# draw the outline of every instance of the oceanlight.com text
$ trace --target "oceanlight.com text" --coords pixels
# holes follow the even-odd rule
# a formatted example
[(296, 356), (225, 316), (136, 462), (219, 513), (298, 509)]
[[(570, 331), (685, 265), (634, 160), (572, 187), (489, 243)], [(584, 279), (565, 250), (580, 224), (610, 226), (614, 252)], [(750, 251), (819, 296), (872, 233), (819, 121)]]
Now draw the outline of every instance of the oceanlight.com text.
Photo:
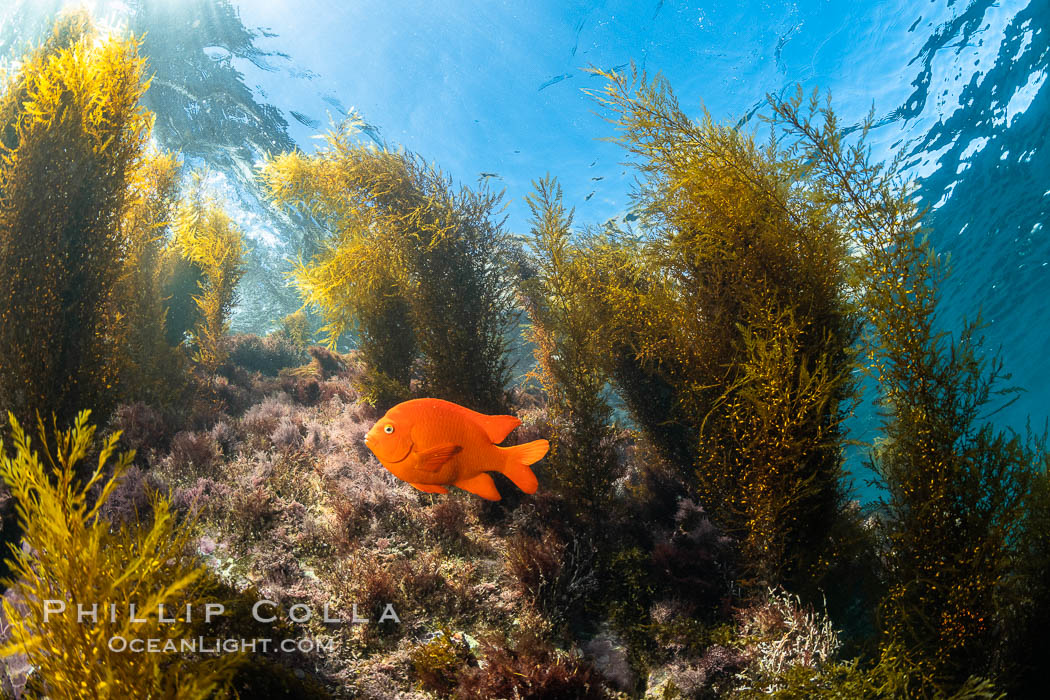
[(110, 638), (108, 642), (109, 650), (116, 653), (187, 653), (214, 654), (247, 652), (256, 653), (266, 653), (272, 651), (287, 652), (332, 652), (335, 648), (335, 640), (331, 638), (276, 639), (268, 638), (245, 639), (231, 638), (222, 639), (201, 637), (176, 640), (163, 638), (127, 638), (119, 635)]

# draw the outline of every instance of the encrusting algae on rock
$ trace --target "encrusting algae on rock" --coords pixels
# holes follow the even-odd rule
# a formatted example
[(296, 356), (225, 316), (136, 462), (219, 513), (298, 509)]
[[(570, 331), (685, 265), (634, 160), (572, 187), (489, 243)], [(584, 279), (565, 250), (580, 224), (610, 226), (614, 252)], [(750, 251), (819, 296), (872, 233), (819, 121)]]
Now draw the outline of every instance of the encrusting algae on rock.
[(384, 467), (396, 476), (423, 492), (446, 493), (448, 485), (453, 485), (489, 500), (500, 500), (500, 495), (488, 471), (500, 471), (525, 493), (535, 493), (539, 483), (529, 466), (543, 457), (549, 449), (548, 440), (539, 440), (511, 447), (498, 446), (522, 421), (511, 415), (484, 415), (445, 400), (425, 398), (406, 401), (391, 408), (366, 434), (365, 443)]

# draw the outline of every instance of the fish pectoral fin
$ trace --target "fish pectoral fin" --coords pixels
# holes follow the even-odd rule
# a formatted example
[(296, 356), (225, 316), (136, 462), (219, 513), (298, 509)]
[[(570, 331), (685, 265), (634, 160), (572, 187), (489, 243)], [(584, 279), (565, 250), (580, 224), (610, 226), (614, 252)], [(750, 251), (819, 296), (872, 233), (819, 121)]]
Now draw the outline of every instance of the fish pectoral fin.
[(418, 459), (417, 468), (424, 471), (435, 472), (452, 457), (462, 451), (462, 446), (449, 443), (436, 446), (427, 450), (418, 453)]
[(424, 484), (408, 482), (412, 486), (421, 491), (425, 492), (442, 494), (447, 493), (447, 489), (443, 486), (432, 484)]
[(453, 483), (453, 485), (479, 496), (487, 500), (496, 501), (501, 500), (501, 497), (492, 478), (486, 473), (483, 472), (471, 478), (467, 479), (462, 479)]

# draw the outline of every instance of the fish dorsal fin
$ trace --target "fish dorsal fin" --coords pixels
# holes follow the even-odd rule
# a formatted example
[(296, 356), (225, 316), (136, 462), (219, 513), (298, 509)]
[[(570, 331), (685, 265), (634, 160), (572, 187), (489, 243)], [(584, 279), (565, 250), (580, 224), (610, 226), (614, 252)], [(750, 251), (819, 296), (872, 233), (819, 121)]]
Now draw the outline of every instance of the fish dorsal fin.
[(497, 444), (501, 442), (516, 428), (521, 425), (521, 420), (514, 415), (486, 415), (451, 402), (443, 402), (451, 408), (470, 420), (481, 428), (492, 443)]
[(509, 415), (491, 415), (477, 414), (480, 418), (477, 422), (482, 428), (490, 440), (495, 444), (502, 442), (514, 429), (521, 425), (522, 421), (515, 416)]
[(462, 446), (449, 443), (445, 443), (417, 453), (418, 460), (417, 464), (417, 468), (425, 471), (436, 472), (452, 457), (462, 451)]

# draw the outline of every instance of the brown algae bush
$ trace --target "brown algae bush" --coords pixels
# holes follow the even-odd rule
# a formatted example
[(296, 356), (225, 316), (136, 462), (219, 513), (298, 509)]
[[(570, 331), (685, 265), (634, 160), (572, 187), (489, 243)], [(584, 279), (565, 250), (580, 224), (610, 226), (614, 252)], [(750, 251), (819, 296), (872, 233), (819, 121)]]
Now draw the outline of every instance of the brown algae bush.
[(230, 313), (236, 301), (236, 286), (242, 276), (245, 251), (243, 233), (215, 199), (207, 195), (203, 188), (203, 174), (197, 173), (175, 220), (172, 246), (182, 257), (195, 265), (201, 272), (198, 294), (193, 297), (198, 313), (196, 322), (192, 330), (192, 342), (196, 348), (194, 359), (204, 370), (213, 372), (226, 361), (229, 351), (227, 340)]
[(554, 488), (575, 505), (578, 515), (596, 524), (607, 516), (614, 492), (609, 486), (621, 473), (607, 392), (608, 377), (601, 359), (604, 327), (588, 306), (589, 258), (586, 249), (572, 239), (573, 212), (564, 209), (561, 188), (554, 179), (548, 177), (536, 183), (536, 193), (526, 199), (533, 213), (532, 252), (521, 284), (523, 301), (531, 322), (529, 330), (537, 366), (534, 372), (547, 397), (546, 415), (552, 438), (552, 449), (545, 462)]
[(73, 13), (60, 18), (49, 40), (27, 56), (3, 87), (0, 102), (0, 310), (0, 399), (24, 424), (32, 421), (37, 412), (69, 423), (81, 406), (90, 406), (103, 418), (122, 400), (144, 399), (169, 404), (186, 374), (181, 346), (189, 330), (198, 364), (211, 371), (224, 360), (224, 339), (244, 251), (241, 233), (221, 208), (195, 185), (180, 206), (180, 168), (175, 156), (147, 148), (155, 117), (140, 104), (149, 83), (137, 40), (97, 39), (86, 14)]
[[(17, 501), (24, 546), (12, 549), (12, 575), (2, 607), (10, 628), (1, 655), (24, 654), (31, 665), (37, 692), (51, 698), (119, 698), (142, 697), (207, 698), (224, 689), (241, 660), (237, 654), (201, 657), (169, 652), (136, 654), (113, 649), (113, 638), (179, 640), (193, 636), (194, 628), (185, 622), (161, 623), (157, 614), (162, 604), (170, 617), (182, 618), (187, 605), (202, 613), (205, 600), (200, 590), (207, 570), (192, 556), (192, 528), (177, 524), (166, 500), (158, 494), (153, 496), (151, 514), (140, 513), (141, 522), (118, 528), (99, 514), (131, 462), (134, 453), (116, 454), (119, 432), (107, 437), (100, 446), (93, 446), (95, 427), (88, 424), (89, 412), (83, 411), (69, 430), (56, 430), (50, 441), (41, 421), (39, 452), (13, 415), (10, 419), (13, 438), (9, 446), (0, 441), (0, 474)], [(84, 481), (78, 478), (78, 464), (97, 451), (97, 464)], [(78, 605), (97, 612), (97, 621), (77, 622)], [(132, 622), (129, 608), (133, 604), (143, 622)], [(115, 620), (108, 612), (115, 605)]]
[[(821, 108), (815, 94), (807, 106), (800, 91), (794, 99), (775, 104), (775, 123), (786, 131), (795, 170), (833, 210), (860, 250), (855, 263), (861, 282), (859, 292), (867, 323), (864, 348), (879, 386), (883, 412), (882, 437), (871, 453), (871, 466), (885, 483), (882, 554), (889, 587), (879, 611), (883, 662), (905, 669), (908, 695), (926, 696), (952, 691), (971, 675), (995, 676), (1004, 687), (1027, 681), (1005, 674), (997, 667), (1004, 631), (1019, 624), (1011, 619), (1010, 600), (1024, 599), (1033, 590), (1043, 590), (1050, 562), (1031, 547), (1034, 527), (1041, 527), (1044, 504), (1038, 500), (1050, 460), (1044, 441), (998, 430), (983, 416), (995, 394), (1008, 393), (998, 385), (1004, 376), (1001, 363), (982, 359), (977, 321), (966, 324), (954, 337), (938, 327), (939, 285), (946, 271), (925, 237), (921, 217), (901, 176), (901, 157), (885, 165), (873, 164), (863, 143), (847, 146), (829, 106)], [(1037, 552), (1034, 566), (1024, 555)]]
[(124, 317), (127, 328), (125, 367), (121, 377), (121, 392), (160, 407), (172, 404), (181, 393), (178, 388), (185, 383), (186, 368), (183, 355), (175, 349), (179, 342), (169, 343), (167, 318), (173, 295), (166, 293), (165, 284), (171, 253), (167, 238), (167, 231), (178, 204), (180, 168), (175, 156), (169, 153), (147, 152), (131, 176), (121, 224), (127, 248), (122, 279), (116, 297), (123, 300)]
[[(851, 529), (841, 494), (842, 421), (854, 392), (849, 373), (865, 368), (877, 378), (884, 415), (882, 437), (871, 452), (871, 465), (887, 487), (877, 522), (885, 592), (878, 607), (879, 665), (865, 679), (871, 694), (929, 697), (956, 692), (977, 696), (991, 692), (976, 676), (992, 677), (1003, 687), (1024, 683), (1001, 671), (1002, 631), (1016, 622), (1014, 601), (1031, 600), (1047, 563), (1021, 565), (1041, 513), (1031, 496), (1035, 482), (1047, 479), (1045, 442), (996, 430), (982, 415), (1003, 376), (1000, 364), (982, 361), (976, 323), (951, 336), (935, 324), (942, 265), (928, 243), (898, 159), (886, 165), (872, 164), (864, 140), (846, 145), (832, 111), (814, 99), (771, 100), (773, 136), (763, 150), (739, 130), (685, 118), (665, 82), (607, 73), (608, 85), (598, 98), (613, 111), (623, 142), (646, 177), (637, 196), (643, 235), (634, 238), (612, 230), (595, 248), (595, 299), (605, 307), (611, 374), (647, 435), (673, 459), (689, 456), (701, 502), (723, 526), (743, 539), (743, 562), (755, 580), (803, 587), (808, 579), (834, 589), (828, 574), (851, 547), (836, 534)], [(666, 403), (646, 399), (663, 386), (672, 398)], [(656, 429), (670, 422), (688, 426), (682, 433)]]
[(610, 229), (593, 243), (588, 291), (607, 345), (608, 371), (647, 438), (658, 446), (719, 524), (741, 540), (747, 580), (762, 586), (778, 582), (812, 583), (827, 575), (832, 566), (829, 536), (843, 508), (842, 427), (852, 393), (853, 345), (859, 330), (857, 309), (850, 303), (849, 239), (828, 205), (797, 179), (774, 141), (762, 148), (742, 130), (716, 125), (708, 115), (698, 123), (686, 116), (664, 81), (604, 72), (608, 83), (597, 99), (611, 112), (623, 143), (644, 178), (634, 208), (642, 213), (639, 236)]
[(450, 180), (414, 155), (355, 144), (356, 123), (351, 120), (326, 136), (327, 146), (311, 156), (293, 152), (269, 160), (262, 173), (274, 202), (308, 213), (325, 226), (330, 236), (318, 254), (297, 266), (293, 276), (306, 302), (317, 305), (328, 323), (324, 330), (333, 344), (340, 334), (355, 328), (369, 371), (366, 380), (372, 400), (385, 407), (407, 397), (415, 360), (421, 361), (421, 389), (428, 395), (453, 401), (492, 414), (506, 409), (505, 386), (508, 378), (506, 332), (513, 310), (507, 271), (508, 237), (496, 217), (501, 196), (484, 190), (454, 189)]
[(36, 411), (68, 423), (82, 405), (105, 414), (114, 404), (126, 329), (121, 321), (119, 293), (125, 244), (121, 224), (130, 180), (143, 154), (153, 118), (139, 103), (147, 84), (135, 41), (110, 40), (99, 44), (85, 26), (60, 24), (50, 42), (29, 55), (4, 88), (0, 107), (0, 277), (0, 396), (21, 421), (30, 423)]

